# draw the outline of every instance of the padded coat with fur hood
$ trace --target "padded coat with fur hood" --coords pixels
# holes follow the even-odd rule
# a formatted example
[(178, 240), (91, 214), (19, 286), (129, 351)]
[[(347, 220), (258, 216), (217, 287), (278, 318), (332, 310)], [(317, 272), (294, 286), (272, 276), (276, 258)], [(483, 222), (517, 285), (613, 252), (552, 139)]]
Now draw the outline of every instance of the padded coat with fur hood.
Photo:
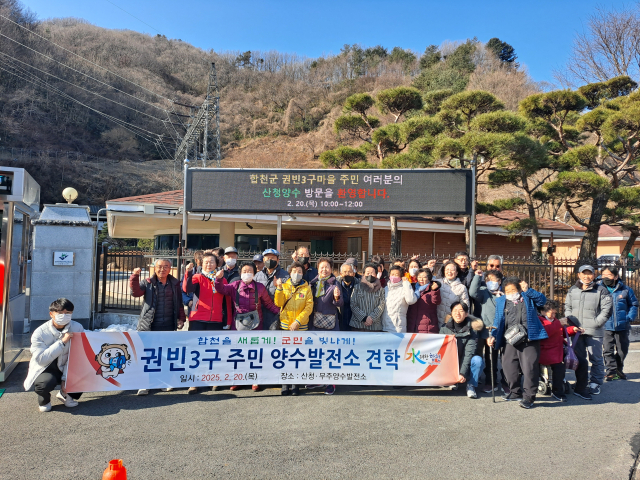
[(455, 278), (454, 280), (442, 279), (442, 285), (440, 289), (441, 295), (441, 302), (438, 306), (438, 320), (441, 328), (444, 323), (445, 323), (447, 315), (451, 314), (451, 305), (454, 303), (459, 301), (465, 304), (469, 307), (470, 303), (468, 292), (466, 287), (461, 283), (459, 279)]

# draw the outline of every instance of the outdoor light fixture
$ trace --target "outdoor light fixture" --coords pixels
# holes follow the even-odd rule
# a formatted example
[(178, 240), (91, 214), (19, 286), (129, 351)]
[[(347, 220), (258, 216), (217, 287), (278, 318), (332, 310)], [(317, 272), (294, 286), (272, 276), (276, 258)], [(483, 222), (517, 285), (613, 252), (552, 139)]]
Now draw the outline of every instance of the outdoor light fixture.
[(76, 200), (78, 196), (78, 192), (73, 188), (72, 187), (68, 187), (63, 190), (62, 194), (63, 198), (67, 201), (68, 204), (72, 204), (74, 200)]
[(246, 225), (249, 229), (253, 229), (254, 227), (252, 226), (247, 222), (246, 221)]

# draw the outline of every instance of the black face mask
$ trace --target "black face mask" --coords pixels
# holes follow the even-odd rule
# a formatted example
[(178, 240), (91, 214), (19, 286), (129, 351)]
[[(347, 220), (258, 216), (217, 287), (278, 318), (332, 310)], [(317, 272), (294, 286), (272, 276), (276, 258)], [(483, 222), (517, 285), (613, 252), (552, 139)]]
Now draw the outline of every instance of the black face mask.
[(604, 278), (603, 279), (602, 281), (604, 285), (608, 287), (613, 287), (616, 283), (616, 279)]
[(309, 257), (301, 257), (299, 258), (300, 262), (304, 265), (307, 265), (309, 262)]
[(271, 270), (272, 269), (273, 269), (277, 266), (278, 262), (277, 261), (272, 259), (269, 259), (264, 262), (266, 267)]
[(368, 282), (374, 284), (377, 279), (377, 277), (372, 275), (368, 275), (365, 277)]
[(345, 275), (344, 277), (343, 275), (343, 281), (348, 284), (349, 284), (354, 280), (354, 276), (349, 275)]

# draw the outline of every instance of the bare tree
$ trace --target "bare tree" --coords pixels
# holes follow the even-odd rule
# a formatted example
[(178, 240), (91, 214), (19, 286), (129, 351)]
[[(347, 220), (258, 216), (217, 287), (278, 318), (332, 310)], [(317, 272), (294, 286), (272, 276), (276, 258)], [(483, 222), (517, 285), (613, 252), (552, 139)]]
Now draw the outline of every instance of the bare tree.
[(566, 71), (555, 72), (554, 76), (562, 85), (574, 87), (579, 84), (605, 81), (617, 76), (626, 75), (636, 80), (640, 78), (640, 10), (637, 4), (635, 8), (624, 7), (617, 9), (607, 10), (602, 7), (597, 7), (594, 13), (588, 17), (585, 31), (576, 35), (571, 55), (566, 66)]

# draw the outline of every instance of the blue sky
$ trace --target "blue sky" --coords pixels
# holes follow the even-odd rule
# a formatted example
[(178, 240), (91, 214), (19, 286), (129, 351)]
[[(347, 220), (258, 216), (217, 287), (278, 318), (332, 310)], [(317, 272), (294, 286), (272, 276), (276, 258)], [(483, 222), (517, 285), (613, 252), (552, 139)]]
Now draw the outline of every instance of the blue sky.
[(313, 57), (338, 52), (343, 44), (359, 43), (365, 46), (383, 45), (388, 48), (399, 46), (421, 52), (430, 44), (439, 44), (445, 40), (462, 40), (476, 36), (481, 42), (496, 37), (513, 45), (521, 63), (526, 64), (534, 80), (553, 81), (552, 72), (554, 68), (561, 68), (569, 54), (574, 33), (582, 30), (587, 17), (598, 6), (609, 8), (620, 5), (621, 1), (585, 0), (482, 1), (474, 0), (440, 1), (326, 0), (322, 2), (302, 1), (288, 1), (140, 0), (23, 0), (24, 4), (44, 19), (52, 17), (79, 17), (106, 28), (129, 29), (154, 34), (158, 31), (170, 38), (178, 38), (205, 49), (224, 50), (278, 50)]

